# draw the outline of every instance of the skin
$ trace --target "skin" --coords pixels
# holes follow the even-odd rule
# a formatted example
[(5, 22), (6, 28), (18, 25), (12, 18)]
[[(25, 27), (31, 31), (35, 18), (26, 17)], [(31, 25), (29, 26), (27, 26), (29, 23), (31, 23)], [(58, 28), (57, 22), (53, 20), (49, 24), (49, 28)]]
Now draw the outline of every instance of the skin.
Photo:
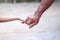
[(0, 22), (8, 22), (16, 20), (22, 21), (22, 23), (24, 23), (30, 26), (28, 27), (31, 28), (36, 25), (38, 24), (39, 20), (44, 12), (49, 8), (54, 1), (55, 0), (42, 0), (40, 5), (39, 6), (37, 10), (34, 14), (35, 15), (32, 15), (28, 16), (26, 20), (23, 20), (17, 17), (0, 17)]
[(39, 6), (37, 10), (34, 14), (35, 15), (31, 15), (27, 17), (28, 18), (21, 23), (24, 23), (26, 24), (30, 26), (28, 27), (31, 28), (36, 25), (38, 24), (39, 20), (44, 12), (51, 6), (54, 1), (55, 0), (42, 0), (40, 5)]
[(22, 21), (23, 20), (17, 17), (8, 17), (4, 16), (6, 17), (0, 17), (0, 23), (3, 22), (8, 22), (16, 20)]

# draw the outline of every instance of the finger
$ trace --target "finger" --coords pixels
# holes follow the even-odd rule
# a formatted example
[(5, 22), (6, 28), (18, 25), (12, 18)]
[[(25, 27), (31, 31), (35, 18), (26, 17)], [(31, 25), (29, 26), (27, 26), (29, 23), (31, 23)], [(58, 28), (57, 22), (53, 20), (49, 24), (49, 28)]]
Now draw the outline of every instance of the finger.
[(29, 17), (27, 17), (27, 19), (22, 21), (21, 23), (26, 23), (27, 24), (28, 19), (29, 21)]
[(29, 25), (33, 22), (32, 18), (31, 20), (30, 18), (26, 23)]
[(29, 28), (31, 28), (38, 23), (35, 22), (31, 24), (30, 23)]
[(25, 20), (19, 19), (20, 21), (24, 21)]
[(24, 24), (25, 22), (24, 21), (20, 22)]
[(27, 17), (27, 18), (24, 22), (26, 23), (29, 19), (29, 17)]
[(34, 20), (32, 18), (28, 17), (28, 21), (27, 19), (26, 24), (30, 25), (30, 24), (34, 23)]

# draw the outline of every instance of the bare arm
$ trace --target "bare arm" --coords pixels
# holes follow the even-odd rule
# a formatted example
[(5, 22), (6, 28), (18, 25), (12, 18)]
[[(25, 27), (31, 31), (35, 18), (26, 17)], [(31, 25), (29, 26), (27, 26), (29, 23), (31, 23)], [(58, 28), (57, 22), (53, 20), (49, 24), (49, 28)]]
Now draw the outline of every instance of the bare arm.
[(23, 21), (17, 17), (0, 17), (0, 22), (7, 22), (17, 20)]
[(35, 15), (39, 17), (39, 19), (44, 12), (44, 10), (45, 12), (47, 8), (48, 9), (54, 1), (55, 0), (42, 0), (40, 5), (35, 13)]
[(54, 1), (55, 0), (42, 0), (40, 5), (34, 15), (26, 17), (28, 18), (21, 23), (25, 23), (30, 26), (28, 27), (31, 28), (37, 24), (38, 24), (39, 20), (42, 15), (51, 5)]

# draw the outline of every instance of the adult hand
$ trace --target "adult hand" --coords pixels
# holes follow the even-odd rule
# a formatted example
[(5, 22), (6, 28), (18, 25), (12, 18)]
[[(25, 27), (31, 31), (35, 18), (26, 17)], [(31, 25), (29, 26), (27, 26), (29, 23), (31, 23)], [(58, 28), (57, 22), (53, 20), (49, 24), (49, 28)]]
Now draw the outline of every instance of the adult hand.
[(34, 15), (30, 16), (28, 16), (27, 19), (22, 22), (23, 23), (25, 23), (30, 26), (28, 27), (31, 28), (37, 24), (38, 24), (39, 20), (39, 17), (38, 17)]

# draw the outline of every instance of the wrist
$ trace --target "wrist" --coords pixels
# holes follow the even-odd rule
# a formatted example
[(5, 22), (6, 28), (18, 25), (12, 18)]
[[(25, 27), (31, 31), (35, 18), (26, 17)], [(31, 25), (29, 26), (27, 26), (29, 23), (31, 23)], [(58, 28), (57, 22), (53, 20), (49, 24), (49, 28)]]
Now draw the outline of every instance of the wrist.
[(15, 20), (19, 20), (19, 16), (15, 16), (13, 17)]
[(19, 20), (19, 18), (15, 18), (15, 20)]
[(40, 13), (35, 13), (34, 16), (37, 16), (35, 17), (39, 18), (43, 15)]

